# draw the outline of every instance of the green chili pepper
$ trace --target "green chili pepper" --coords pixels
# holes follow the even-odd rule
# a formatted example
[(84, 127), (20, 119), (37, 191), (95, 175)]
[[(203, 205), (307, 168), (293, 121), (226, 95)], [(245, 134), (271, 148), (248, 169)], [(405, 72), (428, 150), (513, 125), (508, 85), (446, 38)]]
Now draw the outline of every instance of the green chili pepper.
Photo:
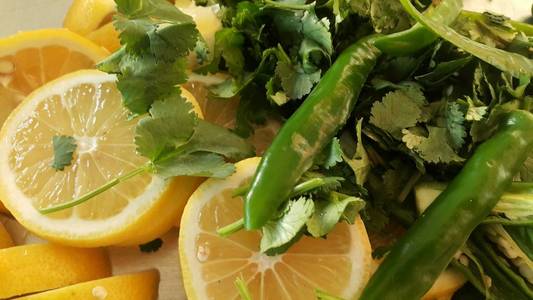
[[(377, 37), (374, 45), (384, 53), (399, 56), (412, 54), (432, 44), (439, 36), (421, 24), (419, 22), (407, 30), (385, 36)], [(461, 7), (452, 2), (446, 1), (434, 6), (433, 4), (425, 13), (426, 16), (430, 18), (439, 20), (441, 23), (448, 24), (452, 23), (459, 15), (461, 11)]]
[[(411, 54), (435, 41), (438, 37), (418, 24), (413, 30), (408, 30), (402, 35), (381, 36), (376, 35), (365, 38), (346, 49), (337, 59), (305, 101), (284, 125), (264, 155), (253, 179), (251, 187), (245, 197), (244, 225), (246, 229), (258, 229), (272, 217), (278, 208), (287, 198), (300, 177), (312, 164), (315, 157), (327, 145), (349, 117), (365, 81), (381, 53), (379, 49), (374, 46), (378, 40), (383, 45), (393, 45), (398, 39), (402, 39), (403, 43), (412, 45), (403, 49), (402, 54)], [(446, 2), (435, 7), (428, 13), (433, 17), (441, 19), (443, 23), (450, 24), (460, 12), (456, 7)]]
[(257, 170), (250, 189), (245, 197), (245, 208), (244, 221), (246, 229), (257, 229), (264, 225), (274, 214), (278, 208), (289, 196), (295, 184), (306, 170), (312, 166), (314, 158), (331, 140), (350, 115), (364, 83), (375, 64), (381, 52), (373, 44), (375, 36), (371, 36), (363, 39), (343, 51), (305, 101), (284, 125), (263, 157)]
[(447, 266), (456, 252), (462, 247), (475, 227), (487, 217), (505, 190), (509, 188), (513, 177), (519, 170), (533, 149), (533, 114), (526, 111), (514, 111), (507, 115), (494, 136), (479, 146), (460, 172), (407, 232), (405, 236), (393, 247), (367, 285), (361, 297), (362, 300), (419, 299), (428, 290), (439, 275)]

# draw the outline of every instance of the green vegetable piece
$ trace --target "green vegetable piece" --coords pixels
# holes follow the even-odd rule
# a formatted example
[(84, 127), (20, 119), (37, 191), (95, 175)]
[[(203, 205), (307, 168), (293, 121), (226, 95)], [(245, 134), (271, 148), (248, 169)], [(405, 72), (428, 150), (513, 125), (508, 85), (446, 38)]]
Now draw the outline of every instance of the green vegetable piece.
[(462, 157), (458, 156), (451, 146), (449, 145), (448, 136), (448, 130), (444, 128), (429, 126), (428, 127), (429, 134), (428, 137), (422, 137), (419, 144), (413, 147), (416, 152), (426, 161), (432, 163), (443, 163), (460, 162), (465, 160)]
[(335, 193), (331, 193), (329, 199), (326, 201), (316, 201), (314, 211), (311, 217), (307, 222), (307, 231), (315, 238), (326, 236), (335, 226), (339, 221), (344, 220), (350, 224), (354, 223), (356, 217), (361, 209), (363, 209), (365, 205), (365, 201), (356, 197), (349, 197)]
[(365, 300), (382, 299), (419, 299), (428, 290), (456, 253), (463, 245), (472, 231), (487, 217), (511, 182), (533, 148), (533, 114), (525, 111), (514, 111), (503, 119), (496, 134), (479, 146), (460, 172), (448, 186), (409, 229), (405, 235), (395, 244), (367, 285), (360, 298)]
[(72, 159), (73, 159), (73, 155), (77, 147), (75, 138), (68, 136), (62, 135), (60, 136), (54, 136), (52, 140), (53, 144), (54, 154), (54, 159), (51, 165), (56, 171), (63, 171), (65, 167), (71, 165)]
[(452, 143), (454, 149), (458, 149), (462, 147), (465, 141), (465, 137), (467, 136), (466, 129), (464, 125), (465, 117), (463, 113), (460, 109), (459, 103), (454, 102), (447, 105), (446, 123), (447, 127)]
[(295, 239), (300, 234), (306, 223), (313, 213), (314, 209), (314, 204), (313, 200), (305, 197), (301, 197), (296, 200), (289, 200), (281, 212), (279, 217), (273, 220), (268, 221), (262, 228), (262, 236), (260, 244), (260, 251), (264, 253), (270, 250), (281, 247)]
[[(411, 4), (410, 0), (400, 0), (407, 12), (419, 22), (432, 31), (444, 39), (467, 52), (492, 65), (503, 71), (511, 74), (517, 78), (524, 75), (529, 76), (533, 76), (533, 60), (527, 58), (519, 54), (509, 52), (488, 46), (472, 40), (459, 34), (443, 22), (441, 18), (436, 18), (435, 16), (429, 17), (423, 15)], [(462, 4), (462, 0), (442, 0), (440, 5), (448, 4), (455, 10), (460, 11)]]
[(245, 228), (250, 229), (258, 229), (274, 216), (278, 207), (288, 199), (292, 189), (306, 170), (310, 168), (315, 158), (332, 139), (340, 127), (344, 125), (350, 115), (361, 90), (380, 53), (372, 44), (373, 37), (368, 37), (358, 42), (343, 51), (305, 101), (283, 126), (270, 147), (264, 154), (253, 180), (251, 188), (245, 197)]
[(239, 293), (241, 300), (252, 300), (252, 297), (247, 285), (246, 281), (244, 280), (242, 276), (239, 276), (235, 281), (235, 285)]
[[(430, 45), (437, 40), (438, 36), (421, 24), (417, 23), (409, 29), (396, 33), (378, 37), (375, 42), (375, 46), (386, 54), (401, 56), (413, 54)], [(432, 5), (424, 14), (429, 18), (434, 18), (443, 24), (449, 25), (456, 19), (460, 12), (460, 10), (452, 2), (441, 1), (436, 5)], [(359, 1), (351, 1), (355, 3)]]

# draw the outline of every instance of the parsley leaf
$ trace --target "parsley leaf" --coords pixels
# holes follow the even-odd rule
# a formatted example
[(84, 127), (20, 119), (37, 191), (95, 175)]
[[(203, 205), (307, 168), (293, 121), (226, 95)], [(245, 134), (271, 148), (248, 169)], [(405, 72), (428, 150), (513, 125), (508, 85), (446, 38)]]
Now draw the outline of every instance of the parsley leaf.
[(306, 222), (308, 232), (314, 237), (321, 237), (327, 235), (335, 226), (339, 221), (343, 219), (352, 225), (358, 213), (365, 205), (365, 201), (356, 197), (351, 197), (336, 193), (331, 193), (329, 199), (325, 201), (315, 201), (315, 208), (311, 218)]
[(422, 107), (425, 103), (425, 99), (423, 93), (418, 89), (412, 87), (408, 87), (404, 89), (399, 89), (395, 91), (387, 93), (380, 102), (376, 102), (372, 105), (370, 123), (382, 129), (396, 137), (401, 137), (401, 133), (402, 129), (415, 126), (422, 116)]
[(224, 157), (237, 160), (253, 155), (253, 149), (246, 141), (226, 129), (199, 119), (193, 110), (192, 105), (180, 96), (174, 94), (163, 100), (155, 102), (149, 112), (149, 116), (140, 120), (137, 126), (135, 141), (138, 153), (150, 159), (153, 171), (164, 177), (168, 177), (184, 175), (193, 176), (226, 177), (234, 171), (233, 165), (225, 162)]
[(139, 246), (140, 251), (145, 253), (149, 253), (158, 251), (161, 247), (163, 245), (163, 241), (161, 238), (157, 238), (147, 243), (140, 245)]
[(99, 69), (105, 72), (117, 74), (118, 80), (117, 88), (122, 92), (124, 104), (132, 113), (138, 115), (146, 113), (154, 101), (161, 99), (172, 93), (176, 92), (176, 86), (186, 82), (186, 55), (196, 47), (199, 34), (193, 19), (165, 0), (117, 0), (118, 13), (115, 19), (114, 25), (120, 32), (120, 39), (123, 47), (98, 65)]
[(63, 171), (65, 167), (70, 165), (73, 158), (73, 154), (76, 149), (77, 145), (76, 146), (76, 141), (73, 137), (69, 136), (62, 135), (60, 136), (54, 136), (52, 140), (53, 144), (54, 154), (54, 159), (51, 165), (56, 171)]
[(289, 200), (278, 218), (274, 220), (271, 220), (262, 227), (262, 236), (260, 244), (260, 248), (261, 252), (266, 252), (273, 249), (281, 247), (290, 242), (300, 234), (310, 216), (313, 214), (314, 208), (314, 204), (313, 200), (305, 197), (301, 197), (295, 200)]

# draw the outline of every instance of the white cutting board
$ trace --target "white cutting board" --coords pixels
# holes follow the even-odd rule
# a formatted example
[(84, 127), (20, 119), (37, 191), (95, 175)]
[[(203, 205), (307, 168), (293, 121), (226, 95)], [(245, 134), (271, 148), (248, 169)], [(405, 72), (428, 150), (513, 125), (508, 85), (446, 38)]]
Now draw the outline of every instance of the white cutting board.
[[(163, 237), (164, 242), (162, 248), (154, 253), (141, 253), (137, 247), (127, 248), (110, 247), (109, 251), (113, 266), (114, 274), (127, 273), (152, 268), (158, 268), (161, 274), (160, 295), (160, 300), (179, 300), (186, 299), (181, 278), (177, 246), (177, 230), (173, 229)], [(14, 33), (18, 31), (42, 28), (61, 27), (64, 16), (72, 0), (0, 0), (0, 38)], [(466, 10), (491, 11), (503, 14), (518, 20), (524, 19), (530, 16), (533, 0), (464, 0)], [(0, 222), (4, 223), (8, 229), (15, 237), (15, 243), (33, 243), (42, 241), (28, 234), (13, 220), (0, 216)]]

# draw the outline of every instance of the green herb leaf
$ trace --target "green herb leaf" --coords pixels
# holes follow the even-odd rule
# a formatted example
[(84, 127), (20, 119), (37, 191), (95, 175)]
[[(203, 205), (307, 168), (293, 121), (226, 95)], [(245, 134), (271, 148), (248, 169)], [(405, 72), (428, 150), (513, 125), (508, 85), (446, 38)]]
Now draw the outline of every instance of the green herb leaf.
[(281, 212), (280, 216), (275, 219), (268, 222), (262, 227), (262, 236), (260, 244), (260, 248), (261, 252), (266, 252), (272, 249), (278, 248), (290, 242), (300, 234), (310, 216), (313, 214), (314, 208), (314, 201), (305, 197), (301, 197), (296, 200), (289, 200)]
[(325, 149), (315, 163), (316, 164), (317, 163), (321, 165), (325, 168), (328, 169), (334, 166), (339, 162), (343, 161), (342, 155), (342, 151), (340, 143), (338, 138), (335, 137)]
[(146, 113), (153, 102), (177, 91), (176, 86), (186, 82), (186, 56), (197, 44), (199, 34), (191, 17), (181, 11), (167, 1), (163, 0), (117, 0), (117, 6), (118, 14), (115, 19), (115, 27), (121, 32), (120, 37), (123, 47), (98, 65), (99, 69), (105, 72), (117, 74), (118, 80), (117, 86), (123, 96), (124, 105), (134, 114), (140, 115)]
[(231, 75), (237, 78), (241, 78), (244, 74), (244, 56), (242, 52), (244, 43), (244, 35), (234, 28), (223, 28), (215, 33), (215, 38), (214, 53), (212, 61), (208, 65), (200, 67), (196, 72), (201, 73), (218, 73), (222, 58), (223, 59), (226, 67)]
[(380, 102), (376, 102), (372, 105), (370, 123), (384, 130), (397, 138), (401, 137), (401, 133), (402, 129), (415, 126), (422, 116), (422, 108), (425, 103), (425, 99), (423, 93), (418, 89), (410, 87), (404, 89), (399, 89), (395, 91), (387, 93)]
[(370, 171), (372, 166), (369, 158), (362, 141), (362, 118), (357, 123), (356, 127), (356, 131), (357, 143), (355, 152), (353, 158), (348, 158), (346, 154), (343, 153), (342, 159), (348, 164), (355, 174), (356, 183), (361, 186), (367, 181), (368, 175)]
[(150, 110), (150, 115), (140, 120), (136, 129), (135, 143), (140, 154), (150, 159), (154, 171), (164, 177), (169, 177), (183, 175), (193, 176), (226, 177), (234, 171), (233, 165), (226, 162), (223, 157), (238, 160), (253, 155), (253, 149), (246, 141), (226, 129), (199, 119), (193, 110), (192, 105), (180, 96), (173, 95), (163, 100), (155, 102)]
[(308, 94), (311, 90), (314, 85), (320, 80), (321, 73), (320, 69), (312, 73), (308, 73), (303, 69), (301, 65), (297, 64), (297, 65), (287, 63), (283, 61), (278, 61), (276, 68), (276, 74), (281, 80), (281, 84), (287, 96), (292, 99), (299, 99)]
[(425, 137), (420, 136), (414, 137), (410, 131), (403, 139), (406, 141), (406, 144), (416, 151), (425, 161), (432, 163), (442, 163), (461, 162), (465, 160), (455, 153), (448, 140), (448, 130), (445, 128), (428, 126), (429, 136)]
[(322, 237), (328, 234), (335, 226), (339, 221), (344, 220), (349, 223), (353, 224), (358, 213), (365, 205), (365, 201), (356, 197), (352, 197), (336, 193), (331, 193), (328, 200), (319, 201), (315, 201), (315, 208), (311, 218), (306, 222), (308, 232), (314, 237)]
[(466, 130), (464, 123), (465, 117), (463, 113), (460, 109), (460, 105), (455, 102), (448, 104), (447, 109), (446, 122), (453, 148), (457, 149), (461, 148), (464, 144), (465, 140), (464, 140), (467, 135)]
[(147, 243), (140, 245), (139, 246), (140, 251), (145, 253), (149, 253), (156, 252), (160, 249), (163, 244), (163, 240), (161, 238), (157, 238)]
[[(507, 72), (518, 78), (523, 75), (533, 76), (533, 61), (521, 55), (505, 51), (479, 43), (461, 35), (448, 26), (444, 25), (439, 18), (434, 17), (430, 18), (423, 15), (411, 4), (410, 0), (400, 0), (406, 11), (419, 22), (433, 31), (444, 39), (467, 52), (492, 65), (505, 72)], [(444, 3), (451, 6), (456, 10), (461, 10), (462, 0), (444, 0), (438, 5), (444, 5)]]
[(51, 166), (53, 168), (57, 171), (63, 171), (65, 167), (71, 165), (72, 160), (73, 158), (73, 154), (76, 149), (77, 145), (76, 146), (76, 141), (73, 137), (69, 136), (62, 135), (60, 136), (54, 136), (52, 140), (53, 144), (54, 154), (54, 158), (53, 162)]

